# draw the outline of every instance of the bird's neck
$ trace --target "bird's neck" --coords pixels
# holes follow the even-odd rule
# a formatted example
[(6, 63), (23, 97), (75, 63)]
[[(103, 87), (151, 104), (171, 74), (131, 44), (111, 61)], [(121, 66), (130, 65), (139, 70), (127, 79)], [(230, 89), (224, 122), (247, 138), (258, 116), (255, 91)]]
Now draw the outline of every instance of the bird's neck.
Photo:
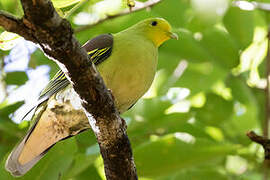
[(116, 34), (115, 35), (120, 37), (121, 35), (121, 38), (126, 39), (133, 39), (136, 43), (136, 39), (142, 39), (149, 42), (150, 43), (152, 43), (157, 49), (160, 45), (160, 43), (156, 41), (153, 41), (152, 38), (146, 35), (145, 32), (139, 30), (128, 28), (130, 29), (127, 29)]

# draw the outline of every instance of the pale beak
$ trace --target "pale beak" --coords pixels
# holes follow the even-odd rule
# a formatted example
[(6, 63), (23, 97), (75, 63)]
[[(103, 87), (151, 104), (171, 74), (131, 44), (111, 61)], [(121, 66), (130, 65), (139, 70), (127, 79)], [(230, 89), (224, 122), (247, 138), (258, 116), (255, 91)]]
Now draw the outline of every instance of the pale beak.
[(168, 32), (168, 34), (170, 38), (178, 40), (178, 35), (177, 34), (172, 32)]

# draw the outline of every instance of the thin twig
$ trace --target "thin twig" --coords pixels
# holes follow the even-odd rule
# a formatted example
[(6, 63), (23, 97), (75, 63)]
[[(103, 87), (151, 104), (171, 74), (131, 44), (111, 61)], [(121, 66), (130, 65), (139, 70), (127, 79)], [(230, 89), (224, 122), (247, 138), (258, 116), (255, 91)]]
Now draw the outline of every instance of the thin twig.
[(143, 3), (136, 3), (135, 7), (133, 7), (131, 11), (129, 7), (129, 9), (126, 9), (123, 11), (117, 14), (113, 15), (109, 15), (102, 19), (101, 19), (94, 23), (82, 26), (75, 29), (75, 33), (77, 33), (91, 28), (97, 25), (98, 24), (100, 24), (109, 19), (113, 19), (117, 17), (132, 13), (132, 12), (136, 12), (142, 10), (146, 8), (149, 8), (161, 2), (163, 0), (149, 0)]

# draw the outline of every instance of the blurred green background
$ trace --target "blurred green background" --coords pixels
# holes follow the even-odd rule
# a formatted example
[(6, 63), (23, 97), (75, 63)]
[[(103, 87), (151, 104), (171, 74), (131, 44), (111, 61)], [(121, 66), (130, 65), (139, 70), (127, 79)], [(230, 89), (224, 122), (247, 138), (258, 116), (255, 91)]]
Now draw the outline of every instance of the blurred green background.
[[(226, 0), (164, 0), (150, 8), (115, 18), (111, 18), (96, 25), (88, 26), (110, 15), (119, 14), (127, 8), (125, 0), (53, 0), (54, 4), (60, 14), (68, 18), (75, 31), (75, 36), (83, 44), (90, 38), (103, 33), (114, 33), (120, 31), (141, 20), (148, 17), (163, 17), (171, 23), (173, 29), (180, 37), (178, 41), (170, 40), (160, 47), (159, 54), (159, 64), (155, 80), (149, 92), (130, 110), (123, 115), (128, 124), (128, 133), (133, 149), (139, 179), (146, 180), (203, 180), (207, 179), (224, 180), (255, 180), (263, 178), (262, 165), (264, 156), (263, 149), (258, 145), (250, 141), (246, 136), (246, 131), (253, 130), (262, 135), (262, 125), (265, 118), (265, 94), (264, 89), (266, 85), (266, 57), (268, 45), (267, 37), (269, 21), (269, 13), (250, 8), (247, 3), (242, 6), (245, 10), (232, 6), (232, 1)], [(57, 65), (32, 44), (13, 34), (3, 33), (0, 37), (0, 169), (0, 180), (14, 179), (4, 169), (4, 164), (9, 152), (24, 135), (28, 127), (28, 121), (20, 122), (21, 118), (34, 103), (35, 98), (48, 81), (58, 69)], [(37, 180), (81, 180), (88, 179), (99, 180), (104, 179), (102, 159), (93, 133), (89, 130), (77, 136), (61, 142), (54, 146), (44, 158), (30, 171), (23, 177), (15, 179)], [(21, 17), (23, 12), (19, 0), (0, 0), (0, 9), (4, 10)], [(146, 0), (137, 1), (136, 5), (141, 6)]]

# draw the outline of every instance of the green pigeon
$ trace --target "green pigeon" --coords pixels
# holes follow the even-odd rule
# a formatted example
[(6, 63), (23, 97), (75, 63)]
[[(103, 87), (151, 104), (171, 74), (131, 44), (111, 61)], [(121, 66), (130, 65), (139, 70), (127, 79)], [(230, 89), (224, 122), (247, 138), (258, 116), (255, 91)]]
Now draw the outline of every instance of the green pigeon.
[[(178, 39), (177, 35), (171, 32), (171, 26), (165, 19), (159, 18), (148, 18), (116, 34), (106, 34), (100, 35), (86, 42), (83, 47), (87, 52), (91, 61), (95, 64), (103, 79), (108, 89), (110, 89), (114, 97), (115, 104), (119, 112), (122, 113), (126, 111), (131, 107), (144, 95), (151, 85), (155, 75), (158, 59), (158, 47), (167, 40), (172, 39)], [(71, 84), (62, 71), (59, 71), (40, 94), (38, 106), (36, 106), (34, 114), (32, 118), (33, 123), (23, 140), (13, 149), (6, 162), (6, 169), (14, 176), (22, 176), (34, 166), (46, 153), (51, 147), (59, 141), (75, 135), (85, 130), (90, 128), (88, 120), (81, 106), (80, 98), (74, 90)]]

